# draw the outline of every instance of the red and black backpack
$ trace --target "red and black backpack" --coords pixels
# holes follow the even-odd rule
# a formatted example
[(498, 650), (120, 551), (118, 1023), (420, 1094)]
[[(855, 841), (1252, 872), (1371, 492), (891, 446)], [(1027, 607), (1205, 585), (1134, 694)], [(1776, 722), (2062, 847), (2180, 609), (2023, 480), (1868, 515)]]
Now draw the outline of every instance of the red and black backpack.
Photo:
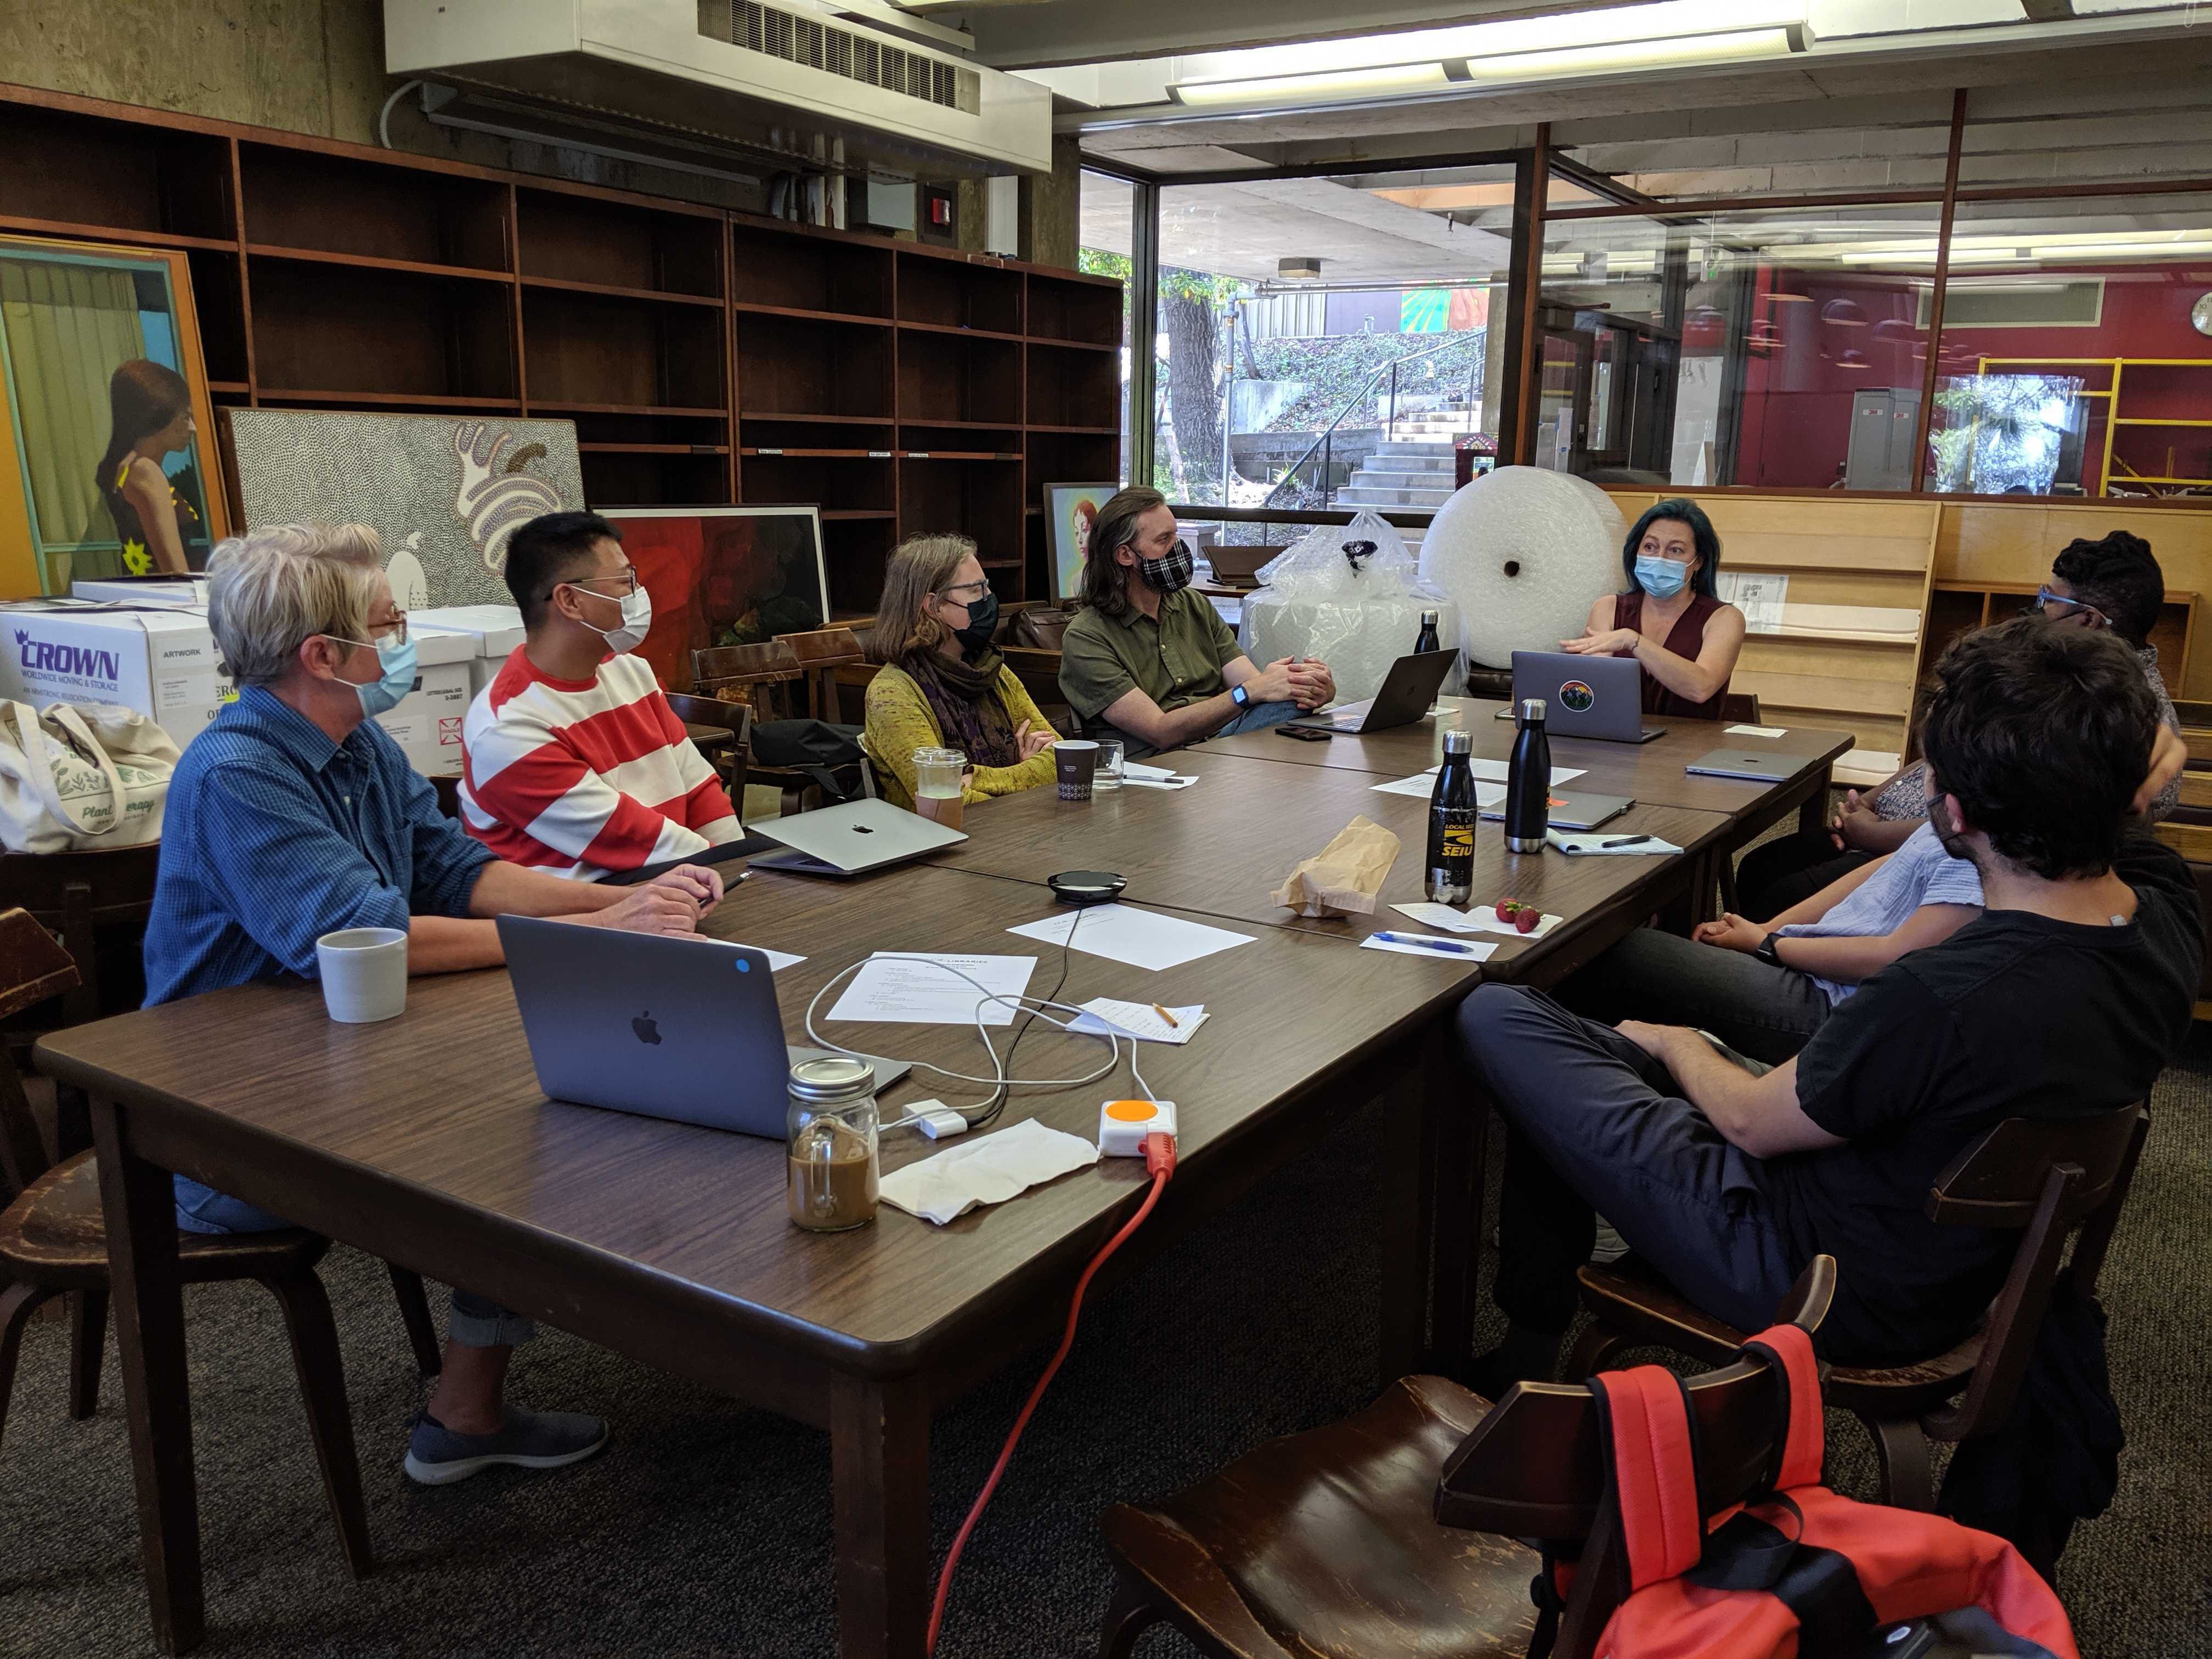
[[(1741, 1352), (1771, 1366), (1783, 1392), (1785, 1431), (1767, 1493), (1708, 1516), (1698, 1490), (1695, 1422), (1680, 1378), (1658, 1365), (1606, 1373), (1589, 1380), (1601, 1422), (1608, 1495), (1626, 1547), (1630, 1589), (1598, 1639), (1597, 1659), (1832, 1659), (1886, 1650), (1928, 1651), (1889, 1628), (1917, 1620), (1936, 1621), (1940, 1650), (2049, 1659), (2079, 1659), (2067, 1617), (2054, 1592), (2007, 1541), (1935, 1515), (1856, 1502), (1821, 1486), (1825, 1427), (1820, 1378), (1808, 1334), (1786, 1323), (1753, 1339)], [(1574, 1567), (1559, 1562), (1539, 1585), (1539, 1603), (1547, 1607), (1531, 1656), (1546, 1650)]]

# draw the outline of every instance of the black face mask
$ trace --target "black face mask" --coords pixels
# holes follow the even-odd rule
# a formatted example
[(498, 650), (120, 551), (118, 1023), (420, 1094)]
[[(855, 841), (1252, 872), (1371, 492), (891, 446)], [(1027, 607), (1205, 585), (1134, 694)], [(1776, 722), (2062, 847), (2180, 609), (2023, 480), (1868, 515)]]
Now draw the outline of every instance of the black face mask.
[(1948, 830), (1939, 815), (1943, 810), (1943, 798), (1938, 795), (1929, 801), (1928, 819), (1941, 845), (1949, 856), (1972, 863), (1972, 850), (1963, 834), (1959, 831), (1955, 820)]
[(951, 631), (963, 646), (964, 655), (972, 659), (990, 646), (1000, 616), (1000, 600), (993, 592), (968, 605), (966, 608), (969, 620), (966, 626)]
[(1137, 558), (1135, 568), (1141, 578), (1156, 591), (1164, 595), (1172, 594), (1188, 586), (1194, 576), (1194, 554), (1186, 540), (1178, 539), (1167, 555), (1159, 559)]

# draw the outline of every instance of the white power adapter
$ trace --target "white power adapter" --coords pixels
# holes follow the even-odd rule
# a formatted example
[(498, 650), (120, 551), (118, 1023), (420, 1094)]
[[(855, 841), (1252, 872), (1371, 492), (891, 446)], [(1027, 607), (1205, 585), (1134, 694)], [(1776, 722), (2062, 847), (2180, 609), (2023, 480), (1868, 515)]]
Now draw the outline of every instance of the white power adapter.
[(1176, 1133), (1176, 1108), (1173, 1102), (1133, 1099), (1109, 1101), (1102, 1104), (1097, 1143), (1102, 1156), (1143, 1158), (1146, 1135), (1162, 1132), (1172, 1137)]

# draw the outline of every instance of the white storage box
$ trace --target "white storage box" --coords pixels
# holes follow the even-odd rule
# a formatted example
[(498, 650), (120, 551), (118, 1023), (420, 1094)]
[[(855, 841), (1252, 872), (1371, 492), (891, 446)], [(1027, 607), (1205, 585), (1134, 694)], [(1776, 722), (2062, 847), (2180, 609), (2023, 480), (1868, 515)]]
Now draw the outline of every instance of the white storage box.
[(73, 580), (71, 589), (73, 597), (112, 604), (204, 607), (208, 600), (206, 579), (199, 576), (149, 576)]
[(237, 692), (220, 666), (204, 614), (163, 609), (94, 608), (48, 600), (0, 606), (0, 626), (5, 629), (4, 649), (0, 649), (0, 693), (39, 708), (51, 702), (121, 704), (152, 717), (182, 746), (187, 745)]
[(462, 726), (471, 699), (470, 665), (475, 659), (431, 664), (422, 659), (418, 640), (418, 675), (415, 689), (394, 708), (375, 718), (398, 744), (412, 766), (425, 776), (459, 776), (462, 770)]
[[(470, 695), (471, 698), (490, 683), (512, 652), (524, 641), (526, 635), (519, 609), (512, 606), (483, 605), (430, 608), (409, 613), (410, 631), (426, 637), (433, 632), (465, 636), (470, 641)], [(418, 642), (418, 656), (423, 647)]]

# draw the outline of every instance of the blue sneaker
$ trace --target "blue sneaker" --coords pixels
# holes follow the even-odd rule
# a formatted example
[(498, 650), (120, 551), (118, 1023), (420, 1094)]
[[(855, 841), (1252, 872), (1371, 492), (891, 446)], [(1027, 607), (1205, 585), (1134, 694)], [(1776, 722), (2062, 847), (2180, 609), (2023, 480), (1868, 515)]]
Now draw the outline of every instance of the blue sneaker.
[(609, 1431), (604, 1419), (574, 1413), (531, 1413), (511, 1407), (506, 1408), (506, 1423), (499, 1431), (485, 1435), (462, 1434), (444, 1427), (424, 1411), (415, 1418), (404, 1466), (407, 1474), (419, 1484), (436, 1486), (458, 1482), (492, 1466), (504, 1464), (534, 1469), (558, 1468), (583, 1461), (598, 1452), (606, 1442)]

